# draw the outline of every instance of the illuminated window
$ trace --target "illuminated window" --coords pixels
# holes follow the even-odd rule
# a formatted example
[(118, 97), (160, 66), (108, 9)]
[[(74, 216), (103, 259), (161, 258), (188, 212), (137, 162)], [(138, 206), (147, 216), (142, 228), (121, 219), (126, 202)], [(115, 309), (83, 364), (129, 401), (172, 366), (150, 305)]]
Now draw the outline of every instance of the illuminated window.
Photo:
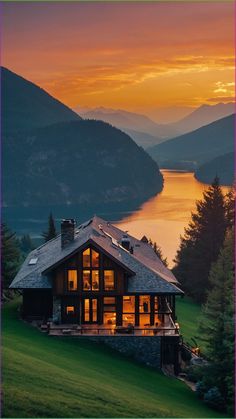
[(135, 296), (123, 296), (123, 309), (122, 322), (123, 326), (135, 325)]
[(83, 267), (86, 268), (90, 268), (90, 267), (94, 268), (99, 267), (99, 253), (96, 251), (92, 249), (88, 248), (83, 253)]
[(99, 253), (94, 250), (92, 250), (92, 257), (91, 255), (92, 259), (92, 267), (99, 267)]
[(123, 296), (123, 313), (135, 313), (135, 296)]
[(84, 299), (84, 321), (87, 322), (92, 323), (97, 322), (97, 299)]
[(150, 296), (148, 295), (144, 296), (139, 296), (139, 313), (150, 313), (151, 309), (150, 311)]
[(92, 290), (95, 291), (99, 290), (99, 271), (97, 270), (92, 270)]
[(108, 291), (111, 291), (115, 289), (115, 284), (114, 271), (112, 270), (104, 270), (104, 289)]
[(83, 270), (83, 290), (88, 291), (92, 290), (91, 289), (90, 276), (90, 270)]
[(85, 299), (84, 302), (84, 320), (85, 322), (89, 322), (90, 320), (90, 301), (89, 299)]
[(135, 315), (133, 314), (123, 314), (122, 317), (122, 325), (126, 327), (129, 326), (134, 326), (135, 324)]
[(83, 267), (90, 267), (90, 248), (86, 249), (83, 253)]
[(68, 290), (69, 291), (76, 291), (77, 289), (77, 270), (73, 269), (74, 270), (68, 270), (67, 282)]
[(104, 297), (103, 302), (103, 312), (104, 310), (103, 319), (103, 323), (106, 325), (111, 325), (109, 326), (116, 325), (116, 301), (115, 297)]
[(73, 306), (67, 306), (66, 309), (66, 314), (69, 315), (74, 315), (75, 311), (75, 307)]

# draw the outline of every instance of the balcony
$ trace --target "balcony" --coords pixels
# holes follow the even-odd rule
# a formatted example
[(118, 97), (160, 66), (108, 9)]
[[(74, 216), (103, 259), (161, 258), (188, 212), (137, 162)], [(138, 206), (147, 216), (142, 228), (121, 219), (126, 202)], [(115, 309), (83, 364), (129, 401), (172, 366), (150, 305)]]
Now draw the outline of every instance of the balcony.
[(45, 327), (44, 326), (44, 331), (47, 332), (51, 336), (107, 336), (168, 336), (179, 335), (179, 328), (178, 324), (173, 322), (172, 318), (169, 315), (168, 321), (165, 322), (165, 324), (159, 324), (156, 326), (152, 326), (148, 325), (144, 326), (135, 326), (129, 325), (125, 326), (105, 325), (89, 324), (91, 325), (65, 324), (61, 324), (57, 325), (51, 322)]

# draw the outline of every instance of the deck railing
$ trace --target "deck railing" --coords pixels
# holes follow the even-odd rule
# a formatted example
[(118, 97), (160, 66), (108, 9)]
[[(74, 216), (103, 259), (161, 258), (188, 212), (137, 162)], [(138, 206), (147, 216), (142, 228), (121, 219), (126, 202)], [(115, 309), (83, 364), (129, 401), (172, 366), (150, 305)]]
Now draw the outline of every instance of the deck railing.
[(51, 335), (60, 336), (64, 335), (75, 336), (80, 336), (84, 335), (91, 336), (119, 336), (123, 335), (128, 336), (164, 336), (175, 335), (179, 334), (179, 330), (177, 326), (173, 323), (174, 325), (154, 327), (156, 326), (144, 327), (115, 327), (93, 326), (65, 325), (56, 325), (50, 324), (48, 327), (48, 333)]

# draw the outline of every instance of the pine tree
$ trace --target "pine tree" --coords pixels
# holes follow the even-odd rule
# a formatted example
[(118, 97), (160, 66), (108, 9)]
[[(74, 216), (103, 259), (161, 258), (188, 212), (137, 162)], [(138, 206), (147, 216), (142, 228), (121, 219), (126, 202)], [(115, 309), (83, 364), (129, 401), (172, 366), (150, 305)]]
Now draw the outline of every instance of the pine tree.
[(219, 179), (216, 177), (212, 184), (203, 194), (203, 199), (196, 202), (196, 211), (191, 216), (191, 220), (188, 226), (185, 230), (184, 236), (181, 236), (180, 246), (175, 259), (175, 265), (173, 271), (186, 293), (194, 298), (198, 302), (204, 303), (209, 285), (208, 277), (212, 263), (216, 261), (223, 243), (227, 226), (224, 197), (219, 186)]
[(56, 237), (57, 235), (55, 224), (52, 213), (50, 213), (48, 220), (48, 229), (47, 231), (42, 233), (42, 237), (44, 238), (45, 242), (46, 242)]
[(25, 236), (24, 234), (20, 240), (20, 247), (23, 253), (27, 254), (28, 253), (34, 249), (35, 247), (29, 234), (26, 234)]
[(234, 226), (235, 220), (235, 188), (232, 187), (226, 195), (225, 198), (226, 217), (227, 222), (227, 226), (228, 228), (232, 228)]
[(3, 289), (7, 289), (17, 272), (19, 268), (21, 261), (21, 254), (19, 246), (19, 242), (16, 237), (15, 233), (11, 232), (11, 231), (5, 224), (1, 224), (1, 231), (2, 253), (2, 263), (1, 265), (2, 271)]
[(200, 330), (206, 343), (206, 355), (209, 361), (209, 365), (205, 367), (204, 376), (204, 381), (208, 387), (217, 387), (224, 399), (226, 405), (233, 405), (234, 395), (234, 302), (234, 295), (233, 291), (234, 285), (234, 232), (231, 230), (227, 232), (224, 246), (220, 253), (218, 260), (212, 267), (209, 278), (211, 286), (211, 290), (209, 291), (206, 304), (203, 310), (203, 320), (201, 321)]

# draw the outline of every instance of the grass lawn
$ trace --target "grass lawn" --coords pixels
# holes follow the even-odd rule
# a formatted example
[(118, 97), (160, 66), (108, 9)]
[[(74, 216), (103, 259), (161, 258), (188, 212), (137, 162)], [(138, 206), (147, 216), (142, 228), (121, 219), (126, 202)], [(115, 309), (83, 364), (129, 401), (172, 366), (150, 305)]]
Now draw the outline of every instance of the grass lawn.
[(188, 297), (180, 298), (182, 297), (176, 297), (176, 306), (177, 320), (180, 325), (180, 331), (183, 336), (185, 342), (189, 342), (192, 345), (194, 345), (190, 338), (195, 338), (198, 342), (199, 339), (196, 339), (200, 334), (198, 329), (199, 325), (199, 321), (201, 316), (201, 305), (194, 302)]
[(19, 302), (15, 301), (5, 305), (3, 309), (3, 374), (4, 404), (3, 417), (25, 418), (30, 417), (46, 418), (51, 417), (77, 418), (84, 417), (151, 417), (155, 418), (168, 417), (202, 418), (225, 417), (206, 407), (185, 384), (173, 378), (169, 378), (160, 373), (126, 358), (102, 345), (93, 344), (85, 339), (68, 337), (58, 338), (49, 337), (31, 326), (18, 319), (17, 309)]

